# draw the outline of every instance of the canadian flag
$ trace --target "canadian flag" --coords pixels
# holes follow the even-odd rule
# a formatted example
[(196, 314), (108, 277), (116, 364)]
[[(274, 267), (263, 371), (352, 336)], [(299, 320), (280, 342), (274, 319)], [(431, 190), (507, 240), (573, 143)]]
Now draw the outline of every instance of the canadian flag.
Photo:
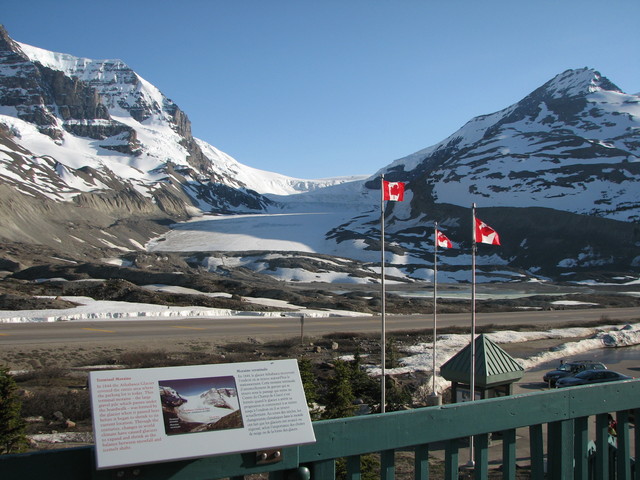
[(436, 231), (436, 243), (438, 247), (447, 248), (452, 248), (452, 243), (441, 231), (437, 230)]
[(383, 180), (383, 200), (398, 201), (404, 201), (404, 189), (405, 185), (404, 182), (391, 182)]
[(478, 218), (475, 218), (475, 239), (476, 243), (482, 243), (496, 245), (500, 245), (500, 241), (498, 233), (492, 228)]

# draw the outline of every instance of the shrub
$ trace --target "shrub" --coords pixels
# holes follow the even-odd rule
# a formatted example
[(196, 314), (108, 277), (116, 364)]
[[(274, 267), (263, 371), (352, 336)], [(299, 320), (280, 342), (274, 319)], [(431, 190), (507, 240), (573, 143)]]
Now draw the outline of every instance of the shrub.
[(27, 394), (23, 400), (23, 414), (25, 417), (34, 416), (41, 416), (47, 419), (54, 419), (54, 412), (61, 412), (64, 417), (74, 421), (79, 421), (91, 419), (91, 411), (90, 398), (88, 390), (66, 390), (59, 388), (51, 388), (47, 389), (32, 390)]

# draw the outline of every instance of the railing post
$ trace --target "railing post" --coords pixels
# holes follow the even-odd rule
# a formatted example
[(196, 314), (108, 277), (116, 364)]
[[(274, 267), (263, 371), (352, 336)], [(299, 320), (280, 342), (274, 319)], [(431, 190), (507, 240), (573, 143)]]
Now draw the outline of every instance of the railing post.
[(543, 429), (541, 424), (529, 426), (530, 444), (531, 478), (533, 480), (543, 480), (545, 475), (544, 470), (544, 452)]
[(573, 423), (572, 419), (553, 422), (548, 424), (547, 444), (548, 449), (547, 454), (547, 470), (548, 478), (562, 480), (562, 479), (573, 478), (573, 456), (574, 452)]
[(616, 428), (617, 460), (616, 471), (618, 479), (630, 479), (631, 477), (630, 451), (629, 418), (629, 413), (625, 410), (616, 413)]
[(346, 458), (346, 467), (347, 473), (346, 480), (360, 480), (361, 476), (361, 457), (358, 455), (354, 456), (350, 456)]
[(381, 480), (394, 480), (395, 476), (395, 450), (386, 450), (381, 453), (380, 457), (381, 459), (381, 474), (380, 476)]
[(327, 460), (317, 461), (312, 463), (311, 468), (311, 479), (316, 480), (335, 480), (336, 468), (334, 459), (329, 459)]
[(605, 480), (609, 478), (609, 455), (608, 432), (609, 421), (608, 420), (608, 413), (596, 415), (595, 437), (596, 451), (594, 478), (601, 480)]
[(640, 457), (640, 429), (637, 421), (640, 415), (640, 408), (636, 408), (632, 410), (633, 414), (634, 428), (634, 438), (635, 448), (634, 457), (636, 462), (634, 468), (634, 480), (640, 480), (640, 467), (638, 464)]
[(512, 429), (501, 432), (503, 445), (502, 448), (502, 456), (503, 454), (502, 464), (503, 480), (515, 480), (516, 476), (516, 429)]
[(429, 480), (429, 448), (428, 444), (426, 445), (419, 445), (415, 447), (414, 460), (414, 480)]
[(488, 478), (488, 452), (489, 434), (481, 434), (473, 436), (474, 442), (474, 480), (483, 480)]
[(588, 427), (589, 417), (581, 417), (574, 420), (574, 480), (588, 480), (589, 476), (589, 463), (588, 450), (589, 436)]
[(452, 439), (445, 442), (445, 480), (458, 480), (458, 475), (459, 439)]

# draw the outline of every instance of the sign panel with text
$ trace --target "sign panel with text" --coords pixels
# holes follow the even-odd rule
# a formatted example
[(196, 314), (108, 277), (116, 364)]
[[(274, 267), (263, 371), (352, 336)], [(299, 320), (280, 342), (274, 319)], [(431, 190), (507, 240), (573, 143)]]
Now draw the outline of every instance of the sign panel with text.
[(101, 371), (91, 372), (89, 376), (96, 447), (97, 469), (150, 463), (311, 443), (316, 441), (296, 360), (270, 361), (179, 367)]

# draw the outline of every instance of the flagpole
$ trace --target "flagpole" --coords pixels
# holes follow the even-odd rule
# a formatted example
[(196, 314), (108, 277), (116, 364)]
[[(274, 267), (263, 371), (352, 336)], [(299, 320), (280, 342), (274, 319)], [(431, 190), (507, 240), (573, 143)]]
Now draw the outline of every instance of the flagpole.
[(384, 246), (385, 242), (384, 219), (384, 173), (381, 176), (381, 413), (385, 413), (386, 409), (386, 375), (385, 371), (386, 355), (386, 341), (385, 308), (386, 310), (385, 299), (386, 295), (385, 290), (385, 259)]
[(438, 224), (436, 221), (434, 224), (434, 271), (433, 304), (433, 362), (432, 373), (433, 377), (432, 388), (432, 396), (437, 398), (436, 385), (436, 356), (437, 352), (436, 347), (437, 323), (437, 260), (438, 238)]
[[(471, 359), (470, 364), (470, 401), (475, 401), (475, 341), (476, 319), (476, 291), (476, 252), (477, 248), (476, 229), (476, 205), (474, 202), (472, 205), (472, 288), (471, 295), (472, 307), (470, 355)], [(470, 449), (470, 454), (469, 465), (474, 467), (474, 453), (473, 436), (472, 436), (469, 443)]]
[(474, 202), (472, 205), (472, 272), (472, 290), (471, 294), (472, 304), (471, 340), (471, 370), (470, 374), (471, 400), (475, 400), (475, 341), (476, 319), (476, 262), (477, 242), (475, 225), (476, 227), (476, 205)]

